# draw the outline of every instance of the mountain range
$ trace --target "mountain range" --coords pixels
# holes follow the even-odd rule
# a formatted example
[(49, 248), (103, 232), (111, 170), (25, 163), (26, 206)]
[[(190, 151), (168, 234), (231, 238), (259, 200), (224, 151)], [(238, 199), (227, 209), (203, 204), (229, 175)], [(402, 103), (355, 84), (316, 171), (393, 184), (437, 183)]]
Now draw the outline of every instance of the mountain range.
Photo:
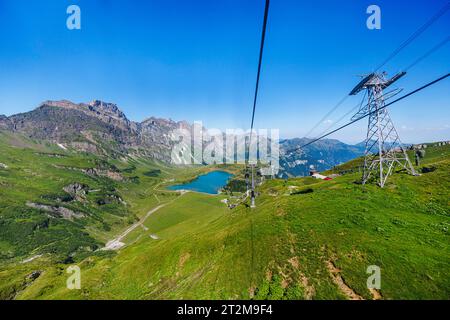
[[(0, 129), (21, 134), (33, 139), (48, 141), (57, 144), (62, 148), (66, 148), (118, 158), (127, 155), (138, 155), (168, 163), (171, 159), (171, 151), (174, 143), (170, 138), (170, 134), (173, 130), (181, 128), (191, 130), (193, 126), (185, 121), (177, 121), (152, 117), (148, 118), (141, 122), (136, 122), (129, 120), (116, 104), (95, 100), (89, 103), (81, 103), (77, 104), (66, 100), (59, 101), (45, 101), (37, 108), (29, 112), (8, 116), (0, 115)], [(301, 149), (297, 148), (311, 140), (304, 138), (295, 138), (280, 140), (280, 168), (279, 177), (304, 176), (309, 174), (310, 169), (325, 170), (359, 156), (363, 154), (364, 144), (350, 145), (331, 139), (325, 139)]]
[(166, 162), (170, 161), (170, 151), (172, 147), (168, 133), (176, 128), (190, 126), (185, 122), (179, 122), (151, 117), (141, 122), (130, 121), (123, 112), (114, 103), (107, 103), (97, 100), (87, 103), (76, 104), (65, 100), (60, 101), (46, 101), (33, 111), (0, 118), (0, 128), (25, 135), (30, 138), (50, 141), (61, 145), (67, 148), (72, 148), (77, 150), (112, 156), (119, 156), (125, 154), (138, 154)]
[(280, 148), (281, 152), (280, 161), (280, 170), (279, 177), (283, 178), (309, 175), (310, 170), (324, 171), (338, 165), (360, 156), (364, 154), (365, 144), (361, 143), (354, 145), (350, 145), (334, 139), (323, 139), (316, 142), (300, 149), (300, 147), (313, 140), (312, 139), (304, 138), (295, 138), (280, 141)]

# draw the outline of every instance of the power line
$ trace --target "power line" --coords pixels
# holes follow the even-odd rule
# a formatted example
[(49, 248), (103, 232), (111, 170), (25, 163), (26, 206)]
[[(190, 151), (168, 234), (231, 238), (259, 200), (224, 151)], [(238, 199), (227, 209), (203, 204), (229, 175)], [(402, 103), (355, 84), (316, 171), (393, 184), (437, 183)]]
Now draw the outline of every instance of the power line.
[(289, 150), (285, 153), (289, 153), (300, 149), (310, 145), (315, 142), (336, 132), (352, 124), (365, 118), (374, 113), (406, 98), (436, 83), (441, 81), (450, 76), (450, 73), (447, 73), (447, 74), (431, 82), (426, 84), (419, 88), (414, 90), (403, 96), (385, 105), (377, 110), (368, 113), (350, 122), (319, 137), (314, 139), (303, 145), (291, 150)]
[(450, 40), (450, 36), (447, 36), (443, 41), (439, 43), (431, 49), (425, 53), (425, 54), (418, 58), (405, 69), (404, 71), (407, 71), (425, 59), (433, 53), (438, 50), (442, 47)]
[(429, 20), (417, 30), (394, 51), (375, 69), (375, 72), (379, 70), (381, 68), (388, 62), (392, 59), (401, 51), (412, 42), (425, 31), (435, 22), (442, 16), (450, 9), (450, 2), (446, 2), (448, 3), (443, 7)]

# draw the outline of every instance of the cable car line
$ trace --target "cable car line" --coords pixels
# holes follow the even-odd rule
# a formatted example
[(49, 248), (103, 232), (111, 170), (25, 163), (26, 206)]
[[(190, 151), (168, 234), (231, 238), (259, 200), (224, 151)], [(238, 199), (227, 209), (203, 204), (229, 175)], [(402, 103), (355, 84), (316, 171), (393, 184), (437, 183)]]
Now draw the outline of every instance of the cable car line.
[(329, 130), (335, 126), (359, 108), (364, 101), (365, 97), (366, 97), (366, 93), (365, 93), (362, 98), (361, 102), (359, 102), (351, 109), (342, 116), (336, 121), (331, 124), (318, 135), (314, 138), (316, 138), (324, 134)]
[(450, 73), (447, 73), (447, 74), (416, 89), (393, 101), (388, 103), (382, 107), (381, 107), (377, 110), (368, 113), (358, 118), (353, 120), (348, 123), (321, 136), (312, 140), (307, 143), (295, 148), (291, 150), (286, 151), (286, 153), (289, 153), (305, 147), (310, 145), (315, 142), (336, 132), (348, 126), (365, 118), (374, 113), (406, 98), (422, 90), (443, 80), (450, 76)]
[[(407, 72), (421, 62), (427, 58), (432, 54), (440, 49), (446, 44), (450, 41), (450, 36), (447, 36), (444, 40), (440, 42), (414, 61), (403, 70)], [(354, 112), (360, 105), (360, 103), (359, 103), (351, 109), (342, 116), (340, 118), (325, 129), (318, 135), (313, 138), (315, 138), (320, 136), (324, 134), (329, 130), (335, 126), (348, 116)], [(388, 96), (390, 97), (384, 98), (385, 100), (391, 98), (392, 98), (392, 96)], [(385, 94), (386, 95), (390, 93)], [(364, 96), (363, 99), (364, 101)]]
[[(440, 9), (423, 25), (418, 29), (398, 47), (376, 68), (374, 72), (378, 71), (381, 68), (401, 52), (404, 48), (410, 44), (416, 39), (441, 17), (450, 9), (450, 2), (446, 2), (448, 3)], [(308, 132), (305, 136), (306, 138), (321, 124), (338, 108), (347, 100), (348, 96), (347, 93), (315, 126), (310, 130)], [(407, 67), (405, 71), (408, 70), (440, 48), (450, 40), (448, 36), (443, 42), (439, 44), (417, 60)]]
[[(264, 17), (262, 29), (260, 48), (259, 53), (258, 68), (257, 73), (255, 90), (253, 104), (251, 122), (249, 143), (248, 156), (248, 164), (250, 161), (250, 154), (251, 150), (254, 125), (255, 114), (258, 95), (260, 78), (261, 70), (264, 48), (266, 31), (267, 27), (268, 14), (269, 10), (270, 0), (266, 0), (265, 3)], [(252, 163), (251, 168), (251, 187), (250, 191), (251, 195), (251, 206), (254, 207), (255, 197), (255, 181), (254, 166)], [(246, 182), (248, 179), (248, 169), (246, 172)], [(247, 194), (249, 190), (249, 183), (247, 182)]]
[(404, 71), (408, 71), (409, 70), (425, 59), (433, 53), (441, 48), (450, 40), (450, 36), (447, 36), (445, 39), (436, 45), (431, 49), (425, 53), (425, 54), (418, 58), (412, 63), (404, 69)]
[(313, 128), (311, 128), (305, 136), (306, 137), (307, 137), (318, 127), (338, 108), (349, 98), (349, 96), (348, 94), (344, 94), (346, 95), (333, 107), (331, 109), (323, 118), (316, 123)]
[(407, 39), (395, 50), (376, 68), (374, 72), (378, 71), (381, 68), (385, 65), (399, 53), (406, 47), (410, 44), (425, 31), (435, 22), (447, 12), (450, 8), (450, 2), (446, 2), (448, 3), (443, 7), (429, 20), (417, 30)]

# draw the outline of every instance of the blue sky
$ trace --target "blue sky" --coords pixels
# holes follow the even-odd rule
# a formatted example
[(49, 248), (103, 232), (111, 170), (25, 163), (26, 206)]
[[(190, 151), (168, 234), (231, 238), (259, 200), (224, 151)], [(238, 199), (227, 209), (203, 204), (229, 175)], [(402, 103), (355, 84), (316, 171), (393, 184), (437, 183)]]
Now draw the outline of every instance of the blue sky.
[[(71, 0), (0, 0), (0, 114), (9, 115), (34, 109), (44, 100), (68, 99), (78, 103), (98, 99), (117, 103), (130, 119), (137, 121), (153, 116), (192, 121), (201, 119), (206, 127), (222, 128), (249, 128), (264, 4), (264, 0), (193, 0), (189, 1)], [(305, 1), (272, 0), (271, 4), (255, 126), (259, 128), (279, 128), (282, 137), (301, 137), (359, 81), (358, 75), (370, 72), (420, 26), (439, 10), (448, 0), (401, 0)], [(404, 142), (413, 142), (450, 139), (450, 79), (392, 106), (391, 114)], [(450, 11), (388, 64), (385, 69), (390, 74), (399, 71), (450, 34)], [(450, 42), (444, 47), (415, 67), (397, 84), (407, 92), (450, 71)], [(365, 121), (331, 136), (347, 142), (358, 142), (364, 139)], [(82, 29), (70, 31), (66, 27), (66, 8), (72, 4), (80, 5), (82, 15)], [(368, 30), (366, 26), (366, 9), (372, 3), (381, 7), (382, 30)], [(326, 120), (334, 121), (354, 106), (360, 97), (352, 97)], [(317, 134), (328, 125), (323, 124), (312, 135)]]

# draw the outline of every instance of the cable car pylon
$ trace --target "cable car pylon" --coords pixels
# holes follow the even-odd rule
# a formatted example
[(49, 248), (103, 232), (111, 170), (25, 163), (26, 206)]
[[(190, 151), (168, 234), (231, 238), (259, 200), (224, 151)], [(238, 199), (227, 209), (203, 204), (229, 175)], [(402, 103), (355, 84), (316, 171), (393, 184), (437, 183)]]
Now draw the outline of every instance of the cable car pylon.
[(361, 104), (360, 110), (352, 117), (352, 121), (368, 115), (369, 118), (365, 143), (364, 164), (364, 169), (362, 179), (362, 184), (366, 184), (373, 174), (379, 182), (380, 187), (383, 188), (388, 178), (392, 173), (397, 165), (404, 169), (409, 173), (413, 175), (418, 175), (411, 163), (387, 110), (385, 102), (386, 94), (383, 94), (383, 90), (402, 77), (407, 73), (401, 72), (390, 79), (386, 79), (386, 73), (372, 73), (365, 77), (361, 81), (350, 93), (350, 95), (355, 95), (364, 90), (367, 91), (367, 100), (366, 104)]

